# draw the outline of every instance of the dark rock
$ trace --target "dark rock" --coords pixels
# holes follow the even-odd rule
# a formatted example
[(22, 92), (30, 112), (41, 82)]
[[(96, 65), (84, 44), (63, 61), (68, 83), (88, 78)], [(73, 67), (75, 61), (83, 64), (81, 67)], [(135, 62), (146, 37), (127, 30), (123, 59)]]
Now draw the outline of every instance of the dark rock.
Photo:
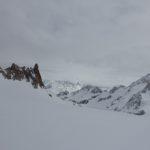
[(47, 94), (51, 97), (53, 96), (51, 94)]
[(118, 101), (123, 97), (120, 96), (115, 100)]
[(105, 99), (109, 99), (113, 97), (110, 95)]
[(143, 110), (141, 110), (133, 114), (138, 115), (144, 115), (145, 113), (145, 111)]
[(97, 94), (98, 93), (102, 93), (102, 90), (98, 87), (94, 87), (91, 91), (91, 93)]
[(112, 88), (112, 89), (108, 92), (112, 94), (115, 93), (118, 89), (126, 87), (122, 85), (121, 85), (117, 87), (116, 86)]
[(91, 97), (93, 99), (99, 96), (100, 95), (95, 95)]
[(98, 102), (105, 100), (107, 100), (113, 97), (110, 95), (106, 97), (104, 97), (99, 99)]
[[(44, 88), (44, 86), (41, 75), (39, 71), (39, 67), (38, 64), (35, 64), (34, 68), (33, 69), (35, 77), (33, 80), (33, 82), (36, 88), (37, 86), (38, 88), (38, 84), (42, 89), (43, 86)], [(31, 68), (31, 70), (32, 70), (32, 69)]]
[(83, 100), (79, 102), (77, 103), (79, 104), (88, 104), (90, 102), (87, 100)]
[(102, 98), (101, 98), (97, 101), (99, 102), (107, 99), (106, 98), (106, 97)]
[(147, 93), (145, 92), (150, 91), (150, 83), (147, 83), (147, 84), (143, 90), (142, 89), (142, 93)]
[(68, 91), (64, 91), (57, 94), (58, 98), (59, 97), (68, 95), (70, 93)]
[(83, 89), (80, 90), (88, 91), (94, 94), (101, 93), (102, 93), (102, 91), (99, 87), (90, 85), (87, 85), (81, 88)]
[(16, 80), (20, 81), (24, 79), (28, 82), (32, 82), (30, 83), (32, 84), (34, 88), (38, 88), (39, 85), (42, 88), (44, 88), (44, 86), (41, 76), (38, 65), (39, 64), (35, 64), (34, 68), (30, 68), (26, 67), (25, 66), (21, 67), (14, 63), (9, 67), (4, 69), (0, 68), (0, 72), (4, 77), (5, 79), (12, 80)]
[(80, 90), (89, 91), (93, 88), (92, 87), (91, 85), (87, 85), (81, 88), (83, 89)]
[(124, 108), (131, 109), (139, 109), (139, 108), (141, 104), (142, 97), (140, 93), (136, 93), (138, 94), (134, 94), (129, 100), (126, 104)]

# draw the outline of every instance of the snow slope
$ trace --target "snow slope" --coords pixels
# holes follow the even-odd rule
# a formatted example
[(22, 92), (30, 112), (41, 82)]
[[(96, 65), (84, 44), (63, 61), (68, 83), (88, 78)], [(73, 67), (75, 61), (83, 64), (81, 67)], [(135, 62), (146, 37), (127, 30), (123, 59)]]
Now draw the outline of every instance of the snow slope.
[(50, 98), (44, 90), (38, 90), (32, 89), (31, 85), (23, 82), (17, 82), (0, 79), (0, 149), (5, 150), (101, 150), (99, 149), (106, 150), (150, 150), (150, 115), (138, 116), (122, 113), (110, 112), (81, 107), (77, 107), (63, 101), (63, 103), (58, 103), (61, 102), (58, 98)]
[(105, 89), (105, 90), (100, 87), (89, 85), (84, 86), (80, 89), (76, 91), (69, 93), (64, 92), (58, 95), (61, 99), (71, 101), (76, 104), (85, 105), (89, 107), (101, 109), (106, 109), (125, 112), (135, 114), (141, 115), (146, 113), (150, 114), (150, 74), (149, 74), (134, 82), (126, 87), (121, 85), (119, 86), (114, 87), (111, 89)]

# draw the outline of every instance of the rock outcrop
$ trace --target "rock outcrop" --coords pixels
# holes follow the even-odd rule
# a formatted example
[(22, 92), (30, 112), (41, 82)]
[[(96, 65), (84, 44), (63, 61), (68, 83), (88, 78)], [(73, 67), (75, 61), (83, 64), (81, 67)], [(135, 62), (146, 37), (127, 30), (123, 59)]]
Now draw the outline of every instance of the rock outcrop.
[(0, 74), (2, 74), (5, 79), (12, 80), (16, 80), (21, 81), (25, 79), (27, 82), (31, 82), (31, 84), (32, 84), (34, 88), (38, 88), (39, 87), (44, 88), (44, 86), (41, 75), (39, 69), (38, 64), (35, 64), (33, 68), (29, 67), (31, 68), (25, 66), (21, 67), (14, 63), (9, 67), (5, 68), (1, 68), (0, 66)]

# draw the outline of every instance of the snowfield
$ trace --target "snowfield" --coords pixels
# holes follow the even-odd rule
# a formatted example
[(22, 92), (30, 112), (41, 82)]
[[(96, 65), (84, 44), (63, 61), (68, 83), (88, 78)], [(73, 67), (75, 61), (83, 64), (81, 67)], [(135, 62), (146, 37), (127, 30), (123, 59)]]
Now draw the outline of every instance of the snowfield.
[(51, 98), (47, 95), (46, 91), (40, 89), (36, 90), (31, 87), (31, 85), (23, 82), (8, 81), (0, 78), (0, 147), (1, 150), (149, 150), (150, 148), (150, 115), (138, 116), (119, 112), (105, 111), (82, 107), (78, 107), (74, 106), (70, 103), (62, 101), (55, 97)]

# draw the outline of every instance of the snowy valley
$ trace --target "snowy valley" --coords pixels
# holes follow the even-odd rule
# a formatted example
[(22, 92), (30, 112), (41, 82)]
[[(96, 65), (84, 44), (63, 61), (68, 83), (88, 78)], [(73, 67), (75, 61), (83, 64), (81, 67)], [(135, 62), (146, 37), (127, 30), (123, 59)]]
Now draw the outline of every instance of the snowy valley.
[(150, 116), (146, 115), (140, 116), (128, 114), (120, 112), (120, 113), (111, 111), (91, 109), (92, 108), (74, 106), (69, 102), (63, 101), (58, 98), (51, 92), (52, 97), (48, 96), (44, 89), (33, 89), (30, 83), (9, 80), (5, 80), (0, 76), (0, 89), (1, 93), (0, 104), (0, 118), (1, 122), (0, 127), (0, 149), (5, 150), (50, 150), (97, 150), (101, 149), (106, 150), (149, 150), (150, 145), (149, 140), (150, 136), (149, 132), (150, 124)]

